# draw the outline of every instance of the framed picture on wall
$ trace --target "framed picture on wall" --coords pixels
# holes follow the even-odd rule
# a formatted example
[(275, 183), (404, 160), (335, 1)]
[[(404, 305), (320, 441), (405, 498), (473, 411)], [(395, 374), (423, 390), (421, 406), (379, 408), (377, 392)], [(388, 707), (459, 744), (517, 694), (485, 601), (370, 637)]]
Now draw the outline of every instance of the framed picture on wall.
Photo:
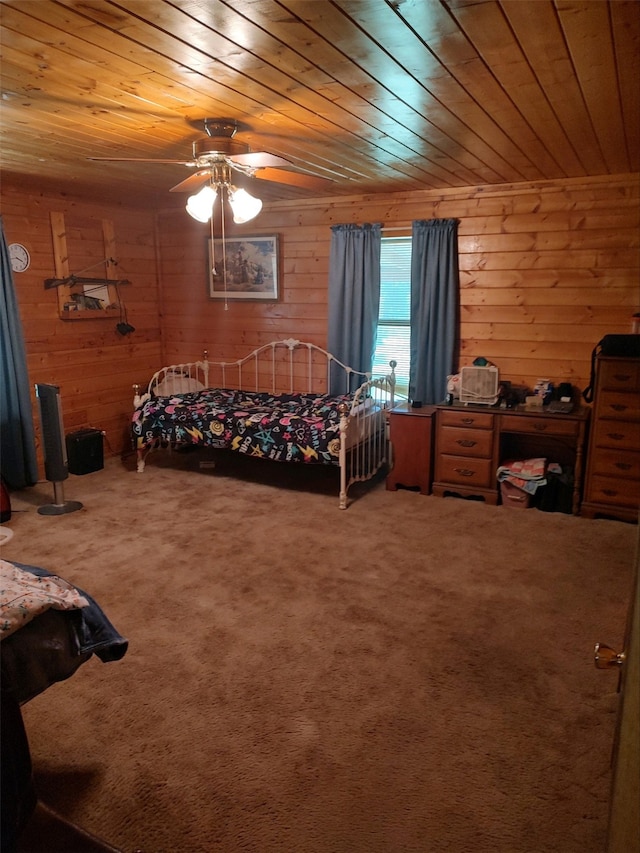
[(278, 235), (226, 239), (209, 239), (209, 298), (214, 299), (257, 300), (278, 300)]

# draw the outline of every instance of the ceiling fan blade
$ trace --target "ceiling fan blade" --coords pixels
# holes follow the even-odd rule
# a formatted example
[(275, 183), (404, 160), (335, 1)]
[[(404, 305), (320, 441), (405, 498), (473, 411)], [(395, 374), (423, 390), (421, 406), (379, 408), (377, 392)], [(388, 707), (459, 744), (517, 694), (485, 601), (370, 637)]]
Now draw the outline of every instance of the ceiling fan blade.
[(154, 163), (163, 164), (183, 165), (192, 167), (197, 164), (192, 160), (187, 161), (170, 159), (123, 158), (101, 157), (89, 157), (86, 159), (93, 161), (122, 162)]
[(320, 178), (309, 175), (272, 168), (261, 168), (254, 173), (252, 177), (268, 181), (296, 186), (306, 189), (331, 192), (333, 182), (324, 178)]
[(170, 192), (187, 192), (196, 191), (210, 179), (211, 175), (211, 171), (207, 169), (195, 173), (170, 189)]
[(228, 159), (239, 165), (251, 168), (282, 167), (292, 166), (292, 163), (284, 158), (265, 152), (251, 152), (243, 154), (230, 155)]

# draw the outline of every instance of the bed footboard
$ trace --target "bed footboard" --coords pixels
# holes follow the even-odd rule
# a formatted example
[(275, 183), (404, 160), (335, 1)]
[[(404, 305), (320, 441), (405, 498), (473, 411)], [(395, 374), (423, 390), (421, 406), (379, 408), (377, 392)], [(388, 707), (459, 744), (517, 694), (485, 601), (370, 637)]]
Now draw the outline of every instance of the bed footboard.
[[(208, 387), (209, 379), (209, 366), (208, 353), (205, 349), (201, 361), (176, 364), (168, 366), (156, 371), (149, 382), (144, 394), (140, 393), (140, 387), (137, 383), (132, 386), (134, 393), (133, 404), (134, 412), (153, 395), (164, 396), (187, 393), (200, 390)], [(137, 473), (144, 473), (147, 455), (158, 447), (154, 445), (136, 448), (136, 467)]]
[(137, 473), (143, 473), (145, 468), (147, 451), (140, 449), (136, 449), (136, 469)]
[(348, 505), (348, 490), (354, 483), (367, 481), (373, 478), (382, 467), (389, 462), (390, 446), (388, 432), (388, 413), (394, 406), (396, 377), (395, 373), (396, 361), (390, 361), (391, 371), (388, 375), (371, 379), (362, 384), (356, 393), (350, 408), (345, 405), (341, 408), (339, 466), (340, 464), (340, 486), (339, 503), (340, 509), (346, 509)]

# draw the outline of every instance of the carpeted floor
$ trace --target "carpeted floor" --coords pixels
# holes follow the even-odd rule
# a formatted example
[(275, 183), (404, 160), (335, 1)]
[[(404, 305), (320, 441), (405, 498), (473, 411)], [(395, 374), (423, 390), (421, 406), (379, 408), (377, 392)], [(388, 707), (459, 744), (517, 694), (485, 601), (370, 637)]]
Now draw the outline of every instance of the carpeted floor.
[(131, 644), (126, 658), (113, 664), (91, 659), (68, 681), (55, 685), (23, 707), (40, 798), (57, 812), (127, 853), (476, 853), (602, 853), (605, 845), (610, 762), (617, 704), (615, 673), (594, 670), (594, 642), (621, 643), (637, 536), (635, 525), (430, 497), (362, 485), (347, 512), (338, 510), (336, 473), (220, 456), (216, 469), (199, 470), (200, 454), (152, 456), (144, 474), (135, 473), (133, 461), (108, 460), (105, 470), (66, 481), (66, 497), (84, 502), (84, 510), (60, 517), (40, 516), (36, 507), (51, 500), (51, 483), (12, 496), (14, 538), (3, 548), (3, 558), (47, 567), (91, 593)]

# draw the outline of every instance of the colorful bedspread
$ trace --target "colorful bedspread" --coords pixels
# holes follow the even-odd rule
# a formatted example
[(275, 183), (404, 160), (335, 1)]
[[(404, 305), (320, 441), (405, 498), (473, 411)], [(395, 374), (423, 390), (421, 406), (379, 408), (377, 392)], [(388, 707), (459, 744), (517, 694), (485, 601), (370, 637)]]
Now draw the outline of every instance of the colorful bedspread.
[(0, 639), (6, 638), (50, 608), (61, 610), (79, 609), (88, 606), (88, 601), (73, 586), (63, 579), (53, 575), (45, 577), (34, 576), (31, 572), (7, 561), (0, 560)]
[(339, 407), (343, 402), (350, 406), (352, 399), (350, 395), (273, 394), (223, 389), (208, 389), (203, 391), (160, 397), (151, 397), (135, 410), (132, 421), (132, 432), (136, 449), (140, 451), (163, 445), (197, 445), (232, 450), (248, 455), (274, 460), (337, 465), (340, 444), (339, 429)]

